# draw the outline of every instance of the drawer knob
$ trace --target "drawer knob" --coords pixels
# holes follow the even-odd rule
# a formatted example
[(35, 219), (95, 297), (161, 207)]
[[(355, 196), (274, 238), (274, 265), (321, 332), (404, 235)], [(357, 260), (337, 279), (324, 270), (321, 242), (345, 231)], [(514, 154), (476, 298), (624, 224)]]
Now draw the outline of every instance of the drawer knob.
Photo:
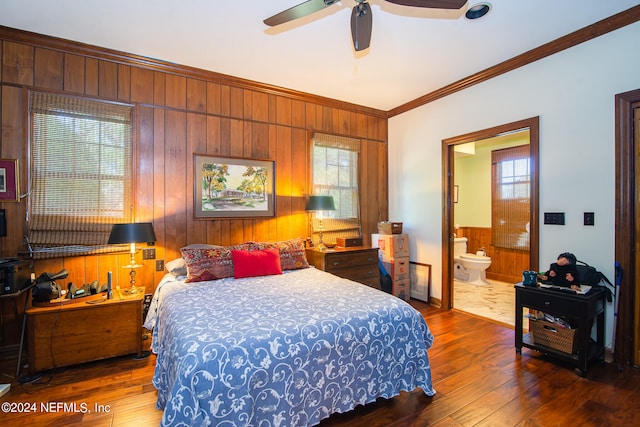
[(333, 266), (337, 266), (341, 264), (340, 263), (339, 261), (334, 261), (333, 264)]
[(546, 301), (544, 302), (545, 306), (548, 306), (552, 303), (550, 301)]

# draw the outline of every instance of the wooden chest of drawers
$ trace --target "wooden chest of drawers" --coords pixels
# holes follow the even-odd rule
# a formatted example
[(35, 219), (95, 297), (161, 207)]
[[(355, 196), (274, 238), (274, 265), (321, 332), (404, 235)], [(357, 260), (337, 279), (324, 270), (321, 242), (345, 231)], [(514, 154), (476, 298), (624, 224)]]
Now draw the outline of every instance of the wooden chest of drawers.
[(310, 264), (319, 269), (347, 279), (362, 283), (380, 290), (380, 283), (378, 261), (378, 249), (369, 247), (350, 247), (348, 248), (337, 248), (334, 250), (322, 251), (318, 251), (314, 249), (306, 249), (307, 258)]

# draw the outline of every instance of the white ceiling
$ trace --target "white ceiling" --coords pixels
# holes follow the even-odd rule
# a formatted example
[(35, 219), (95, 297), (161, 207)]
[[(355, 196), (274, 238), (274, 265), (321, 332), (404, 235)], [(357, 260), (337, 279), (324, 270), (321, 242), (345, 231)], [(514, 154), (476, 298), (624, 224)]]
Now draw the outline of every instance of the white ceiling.
[(261, 21), (304, 0), (0, 0), (0, 25), (22, 29), (203, 69), (383, 110), (389, 110), (456, 81), (605, 18), (639, 4), (640, 0), (491, 0), (491, 13), (475, 22), (463, 18), (468, 6), (480, 2), (471, 0), (459, 11), (432, 10), (400, 6), (380, 0), (370, 0), (373, 16), (373, 31), (370, 48), (362, 52), (353, 51), (350, 32), (350, 14), (355, 0), (345, 0), (308, 17), (277, 27), (268, 27)]

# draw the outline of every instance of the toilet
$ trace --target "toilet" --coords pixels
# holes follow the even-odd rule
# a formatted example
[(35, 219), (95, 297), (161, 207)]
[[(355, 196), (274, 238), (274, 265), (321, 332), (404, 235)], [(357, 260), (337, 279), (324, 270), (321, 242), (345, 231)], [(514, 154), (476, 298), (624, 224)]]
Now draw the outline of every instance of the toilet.
[(454, 279), (480, 286), (488, 284), (486, 277), (486, 270), (491, 264), (491, 258), (481, 254), (475, 254), (467, 253), (467, 243), (468, 239), (464, 237), (454, 237)]

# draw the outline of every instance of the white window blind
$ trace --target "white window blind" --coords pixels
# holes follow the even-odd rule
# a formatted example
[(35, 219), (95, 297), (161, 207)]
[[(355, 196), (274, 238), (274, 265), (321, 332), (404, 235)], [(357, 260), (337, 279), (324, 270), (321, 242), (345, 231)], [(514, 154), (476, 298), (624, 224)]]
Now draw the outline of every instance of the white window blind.
[(29, 101), (31, 149), (30, 187), (28, 213), (28, 232), (27, 241), (33, 258), (43, 258), (106, 252), (113, 250), (107, 243), (112, 224), (130, 222), (132, 201), (132, 106), (49, 93), (31, 92)]
[[(336, 210), (331, 212), (325, 212), (322, 220), (323, 242), (335, 243), (337, 237), (356, 237), (361, 235), (358, 176), (360, 145), (359, 139), (316, 133), (313, 136), (312, 161), (312, 194), (333, 196)], [(314, 243), (318, 244), (318, 232), (319, 224), (315, 215), (312, 220), (312, 238)]]

